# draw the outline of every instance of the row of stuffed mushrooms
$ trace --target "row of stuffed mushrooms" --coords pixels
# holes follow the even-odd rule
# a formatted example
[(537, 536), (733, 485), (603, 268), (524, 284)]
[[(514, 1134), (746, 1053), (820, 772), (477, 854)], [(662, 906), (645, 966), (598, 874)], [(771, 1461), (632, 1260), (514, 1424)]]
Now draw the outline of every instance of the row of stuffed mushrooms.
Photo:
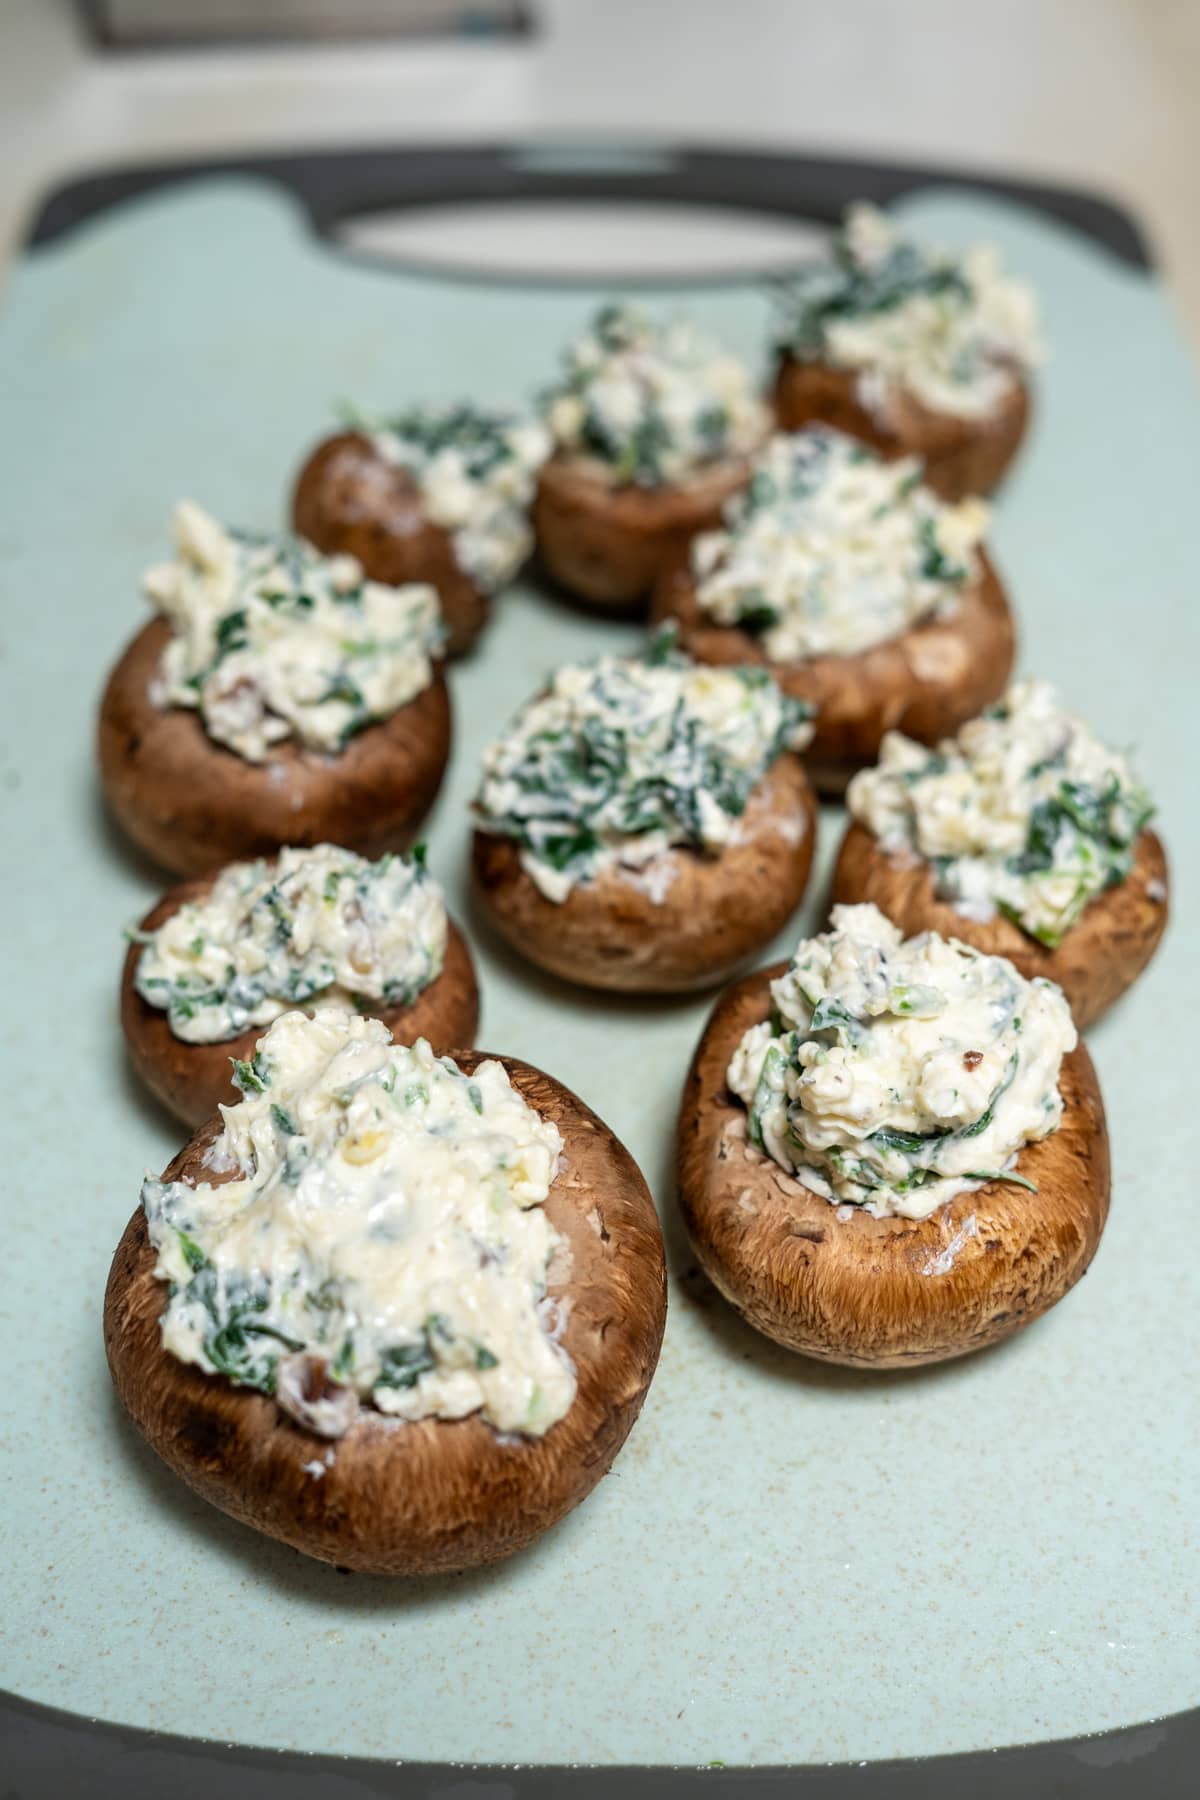
[(176, 557), (146, 577), (156, 615), (114, 669), (101, 707), (99, 757), (108, 804), (135, 843), (185, 880), (130, 933), (120, 1010), (133, 1067), (194, 1136), (142, 1198), (112, 1265), (104, 1316), (109, 1363), (121, 1399), (153, 1447), (196, 1490), (234, 1516), (314, 1556), (354, 1569), (405, 1574), (463, 1568), (519, 1550), (586, 1496), (622, 1446), (652, 1380), (666, 1316), (663, 1243), (646, 1181), (611, 1129), (549, 1074), (474, 1050), (480, 1002), (472, 951), (415, 839), (451, 754), (446, 658), (464, 652), (535, 542), (545, 572), (590, 606), (651, 611), (643, 652), (558, 668), (484, 753), (473, 809), (472, 885), (480, 921), (561, 980), (632, 993), (715, 989), (747, 966), (795, 915), (812, 867), (818, 793), (848, 798), (830, 927), (721, 995), (695, 1052), (678, 1124), (678, 1202), (698, 1258), (717, 1287), (754, 1327), (800, 1353), (872, 1368), (934, 1361), (984, 1346), (1043, 1313), (1088, 1267), (1108, 1210), (1104, 1107), (1079, 1033), (1138, 977), (1166, 926), (1166, 862), (1138, 779), (1042, 681), (1012, 683), (1012, 613), (986, 548), (984, 503), (1021, 439), (1037, 342), (1028, 293), (982, 251), (957, 259), (910, 244), (865, 207), (784, 297), (771, 416), (743, 368), (689, 328), (604, 308), (532, 422), (459, 408), (356, 423), (309, 458), (294, 492), (295, 537), (235, 532), (188, 504), (176, 513)]
[[(488, 595), (504, 582), (505, 552), (480, 553), (478, 517), (525, 496), (541, 567), (567, 594), (602, 611), (643, 609), (659, 582), (701, 532), (721, 528), (727, 503), (747, 486), (769, 433), (826, 424), (890, 459), (918, 456), (928, 485), (949, 502), (992, 492), (1006, 473), (1028, 428), (1031, 372), (1041, 357), (1033, 296), (1026, 284), (1007, 275), (987, 246), (957, 256), (907, 239), (876, 207), (851, 207), (825, 258), (807, 265), (778, 289), (771, 331), (773, 377), (760, 396), (753, 370), (683, 318), (658, 321), (626, 306), (607, 304), (564, 355), (562, 372), (525, 423), (466, 409), (347, 419), (347, 428), (319, 445), (301, 471), (293, 497), (293, 521), (299, 534), (326, 551), (348, 551), (384, 583), (432, 580), (441, 594), (452, 656), (468, 648), (486, 620)], [(488, 490), (472, 510), (464, 475)]]
[[(758, 663), (817, 711), (808, 764), (819, 788), (836, 793), (895, 728), (934, 744), (1003, 689), (1015, 654), (1011, 611), (982, 543), (987, 511), (975, 496), (998, 481), (1021, 436), (1000, 423), (1028, 415), (1028, 376), (1038, 353), (1031, 296), (982, 250), (957, 258), (908, 242), (874, 209), (853, 208), (827, 259), (797, 274), (778, 310), (773, 405), (758, 398), (751, 370), (687, 324), (605, 306), (567, 353), (562, 376), (527, 418), (456, 405), (364, 419), (319, 445), (301, 470), (292, 499), (293, 540), (224, 529), (193, 505), (179, 509), (177, 562), (151, 572), (146, 586), (157, 612), (116, 667), (102, 706), (99, 758), (109, 802), (125, 830), (163, 866), (190, 875), (228, 857), (344, 837), (371, 853), (408, 841), (436, 794), (450, 747), (450, 709), (443, 664), (475, 642), (492, 596), (511, 582), (534, 547), (542, 568), (574, 597), (599, 606), (641, 605), (678, 624), (683, 646), (707, 662)], [(1005, 454), (984, 456), (1000, 434)]]

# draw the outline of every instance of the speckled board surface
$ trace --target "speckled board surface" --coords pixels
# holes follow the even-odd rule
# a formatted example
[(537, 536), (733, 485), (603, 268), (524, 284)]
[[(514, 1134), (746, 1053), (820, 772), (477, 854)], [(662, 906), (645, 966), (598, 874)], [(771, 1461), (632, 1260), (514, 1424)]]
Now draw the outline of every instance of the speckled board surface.
[[(1177, 914), (1164, 951), (1140, 987), (1092, 1036), (1114, 1139), (1114, 1212), (1092, 1273), (1058, 1310), (1008, 1345), (963, 1363), (881, 1379), (804, 1364), (753, 1336), (693, 1274), (673, 1216), (668, 1168), (675, 1101), (708, 1002), (625, 1002), (575, 994), (481, 945), (485, 1045), (540, 1062), (582, 1093), (629, 1144), (654, 1186), (668, 1237), (673, 1290), (665, 1349), (644, 1414), (613, 1472), (580, 1511), (523, 1557), (485, 1574), (402, 1586), (346, 1577), (258, 1539), (195, 1501), (145, 1451), (111, 1402), (98, 1329), (104, 1276), (145, 1167), (161, 1167), (179, 1136), (126, 1076), (115, 1008), (122, 929), (160, 884), (105, 826), (90, 765), (93, 710), (106, 667), (143, 617), (139, 571), (163, 552), (170, 504), (183, 493), (247, 525), (277, 520), (292, 470), (342, 395), (368, 406), (460, 392), (510, 402), (537, 386), (594, 297), (578, 289), (492, 288), (354, 265), (312, 242), (288, 200), (256, 184), (217, 180), (114, 212), (20, 267), (0, 311), (0, 391), (4, 394), (0, 759), (7, 1008), (0, 1048), (10, 1109), (7, 1277), (0, 1291), (7, 1387), (0, 1478), (5, 1573), (0, 1686), (91, 1716), (223, 1740), (423, 1762), (809, 1763), (946, 1752), (1100, 1731), (1200, 1701), (1194, 1512), (1200, 1448), (1192, 1373), (1200, 1343), (1191, 1237), (1191, 1057), (1198, 979), (1190, 929), (1199, 841), (1193, 800), (1195, 481), (1200, 462), (1200, 394), (1180, 336), (1156, 284), (1061, 229), (987, 199), (925, 195), (902, 211), (948, 242), (991, 235), (1040, 286), (1053, 353), (1029, 450), (998, 506), (992, 542), (1020, 614), (1023, 668), (1048, 673), (1113, 742), (1136, 745), (1172, 855)], [(454, 764), (429, 830), (430, 859), (462, 917), (466, 805), (481, 744), (557, 660), (637, 638), (522, 588), (505, 597), (477, 656), (453, 675), (459, 729)], [(747, 286), (700, 292), (693, 310), (748, 356), (760, 353), (765, 303)], [(822, 880), (775, 952), (821, 921)], [(825, 867), (840, 820), (822, 819)]]

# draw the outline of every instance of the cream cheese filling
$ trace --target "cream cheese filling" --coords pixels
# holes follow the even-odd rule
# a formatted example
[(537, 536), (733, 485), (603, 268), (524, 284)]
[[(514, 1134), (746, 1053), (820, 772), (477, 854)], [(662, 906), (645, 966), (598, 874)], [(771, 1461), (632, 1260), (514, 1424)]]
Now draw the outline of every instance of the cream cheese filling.
[(147, 1003), (166, 1012), (172, 1034), (189, 1043), (224, 1042), (312, 1000), (354, 1007), (362, 1003), (408, 1005), (442, 971), (448, 924), (442, 892), (425, 868), (423, 857), (388, 855), (374, 862), (329, 844), (309, 849), (285, 848), (272, 860), (234, 863), (222, 870), (204, 899), (187, 902), (151, 933), (130, 935), (142, 945), (135, 976), (136, 990)]
[(768, 412), (755, 393), (750, 370), (685, 319), (657, 320), (633, 308), (611, 304), (600, 309), (587, 331), (567, 350), (564, 376), (546, 401), (545, 419), (557, 449), (589, 459), (614, 482), (651, 487), (681, 483), (723, 458), (746, 456), (764, 440), (768, 427)]
[(1030, 286), (1005, 274), (996, 250), (980, 245), (957, 256), (911, 242), (879, 209), (862, 203), (850, 208), (828, 259), (799, 270), (781, 292), (776, 342), (793, 356), (858, 371), (857, 394), (861, 403), (884, 423), (893, 423), (902, 396), (909, 395), (932, 411), (962, 418), (986, 418), (1004, 402), (1018, 379), (1042, 359), (1036, 303)]
[(209, 1158), (213, 1170), (235, 1170), (234, 1178), (215, 1184), (145, 1180), (143, 1200), (159, 1278), (170, 1285), (161, 1323), (164, 1349), (185, 1362), (269, 1393), (319, 1435), (336, 1436), (348, 1428), (361, 1402), (401, 1419), (482, 1417), (498, 1431), (540, 1436), (567, 1412), (575, 1393), (575, 1372), (557, 1340), (565, 1315), (547, 1295), (547, 1270), (563, 1241), (544, 1211), (563, 1147), (557, 1127), (528, 1106), (495, 1060), (467, 1075), (421, 1040), (411, 1047), (394, 1045), (381, 1022), (323, 1008), (312, 1018), (294, 1011), (278, 1018), (261, 1041), (242, 1103), (222, 1109), (225, 1127)]
[(1063, 1111), (1058, 1083), (1062, 1058), (1078, 1040), (1062, 990), (1042, 979), (1027, 981), (1007, 962), (931, 932), (908, 939), (873, 905), (834, 906), (830, 931), (800, 943), (786, 973), (771, 984), (772, 1016), (747, 1030), (728, 1065), (728, 1087), (747, 1106), (750, 1143), (831, 1203), (858, 1205), (877, 1217), (925, 1218), (963, 1189), (997, 1177), (1030, 1186), (1013, 1165), (1021, 1149), (1058, 1129)]
[(457, 564), (482, 592), (491, 594), (511, 581), (532, 550), (533, 536), (529, 517), (538, 470), (552, 449), (550, 436), (543, 424), (462, 406), (412, 411), (364, 428), (381, 457), (412, 472), (428, 517), (450, 534)]
[(309, 749), (334, 756), (357, 731), (400, 710), (429, 685), (442, 636), (437, 593), (424, 583), (396, 588), (365, 580), (361, 565), (350, 556), (324, 557), (300, 538), (232, 533), (191, 502), (182, 502), (175, 511), (176, 561), (150, 569), (143, 580), (147, 595), (172, 628), (153, 695), (160, 704), (197, 709), (210, 737), (252, 763), (265, 761), (273, 746), (290, 738)]
[(753, 632), (771, 663), (795, 662), (822, 655), (851, 656), (891, 639), (929, 616), (949, 616), (956, 610), (962, 589), (979, 576), (978, 548), (988, 521), (988, 507), (976, 498), (948, 505), (922, 484), (919, 458), (884, 461), (873, 450), (838, 432), (819, 428), (773, 437), (755, 463), (750, 485), (727, 504), (725, 529), (698, 537), (691, 548), (697, 600), (702, 611), (719, 623)]
[(1028, 679), (1013, 685), (1001, 700), (933, 750), (893, 731), (885, 735), (877, 765), (854, 776), (847, 793), (848, 809), (891, 854), (916, 855), (930, 864), (936, 892), (969, 919), (989, 920), (998, 910), (1047, 947), (1058, 945), (1092, 898), (1129, 875), (1138, 834), (1152, 815), (1152, 804), (1123, 756), (1103, 746), (1081, 719), (1064, 709), (1050, 683)]
[(484, 830), (514, 837), (521, 846), (521, 863), (544, 897), (561, 904), (575, 886), (608, 868), (642, 869), (674, 845), (687, 845), (716, 854), (732, 840), (752, 791), (779, 754), (804, 747), (813, 734), (807, 706), (784, 695), (762, 669), (700, 666), (675, 651), (668, 632), (641, 658), (603, 658), (593, 664), (560, 667), (546, 693), (528, 703), (486, 753), (474, 811)]

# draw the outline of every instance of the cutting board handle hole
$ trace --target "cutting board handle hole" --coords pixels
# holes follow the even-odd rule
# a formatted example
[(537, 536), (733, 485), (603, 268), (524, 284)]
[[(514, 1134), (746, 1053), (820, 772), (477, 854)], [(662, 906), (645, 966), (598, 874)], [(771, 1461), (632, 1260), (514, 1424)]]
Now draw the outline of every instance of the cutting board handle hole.
[(817, 251), (828, 229), (813, 222), (757, 211), (681, 200), (573, 198), (458, 201), (395, 209), (376, 209), (339, 218), (329, 227), (330, 242), (373, 260), (492, 278), (603, 283), (754, 279), (797, 263)]

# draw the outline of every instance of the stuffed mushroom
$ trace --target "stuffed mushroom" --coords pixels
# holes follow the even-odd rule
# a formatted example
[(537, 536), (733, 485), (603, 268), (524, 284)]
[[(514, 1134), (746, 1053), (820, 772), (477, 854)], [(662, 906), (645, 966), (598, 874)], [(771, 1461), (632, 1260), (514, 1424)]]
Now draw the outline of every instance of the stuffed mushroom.
[(793, 430), (819, 420), (862, 439), (887, 456), (920, 455), (929, 484), (948, 499), (989, 492), (999, 483), (1024, 437), (1030, 409), (1029, 375), (1040, 357), (1034, 297), (1026, 284), (1003, 274), (996, 252), (983, 245), (957, 257), (905, 239), (884, 213), (866, 204), (851, 207), (826, 259), (806, 265), (780, 287), (776, 337), (775, 410), (782, 429)]
[(466, 1569), (521, 1550), (584, 1498), (612, 1463), (637, 1415), (656, 1365), (666, 1313), (662, 1240), (647, 1186), (630, 1156), (589, 1108), (550, 1077), (520, 1062), (473, 1054), (436, 1058), (427, 1044), (395, 1045), (382, 1023), (337, 1009), (279, 1017), (257, 1047), (258, 1082), (199, 1130), (159, 1180), (149, 1179), (112, 1263), (103, 1314), (108, 1361), (119, 1398), (153, 1450), (200, 1495), (240, 1521), (311, 1556), (351, 1570), (399, 1576)]
[(480, 1002), (470, 950), (445, 908), (442, 890), (426, 869), (423, 849), (410, 857), (389, 853), (374, 863), (332, 845), (305, 849), (284, 849), (275, 859), (228, 865), (213, 875), (184, 883), (164, 896), (131, 934), (121, 987), (121, 1021), (132, 1065), (142, 1081), (183, 1121), (196, 1128), (223, 1104), (237, 1103), (233, 1074), (253, 1086), (255, 1044), (265, 1027), (287, 1010), (337, 1004), (380, 1018), (400, 1043), (426, 1038), (440, 1051), (473, 1046)]
[(486, 620), (491, 597), (514, 578), (533, 546), (529, 516), (538, 469), (550, 450), (549, 436), (541, 424), (465, 405), (415, 409), (379, 420), (355, 419), (350, 428), (319, 443), (300, 471), (292, 501), (293, 526), (300, 535), (327, 553), (353, 554), (371, 580), (393, 585), (422, 581), (436, 588), (447, 633), (446, 650), (451, 658), (469, 650)]
[(1046, 1312), (1084, 1274), (1096, 1250), (1108, 1212), (1110, 1171), (1104, 1111), (1092, 1066), (1060, 990), (1042, 979), (1027, 981), (1011, 964), (930, 932), (909, 940), (872, 905), (835, 907), (830, 931), (800, 944), (792, 960), (743, 979), (719, 1000), (695, 1054), (682, 1102), (677, 1141), (678, 1192), (689, 1237), (709, 1278), (751, 1325), (785, 1347), (826, 1361), (873, 1368), (905, 1367), (951, 1358), (998, 1341)]
[(283, 845), (335, 841), (371, 857), (406, 846), (436, 796), (450, 752), (450, 702), (440, 664), (442, 630), (435, 591), (429, 586), (390, 587), (366, 580), (359, 562), (348, 556), (325, 558), (300, 539), (230, 532), (196, 506), (185, 502), (176, 511), (177, 560), (147, 572), (145, 589), (158, 614), (130, 643), (108, 680), (99, 715), (98, 755), (105, 798), (118, 824), (152, 858), (175, 873), (195, 875), (228, 860), (269, 854)]
[(811, 865), (815, 833), (815, 805), (797, 752), (811, 732), (806, 706), (784, 695), (761, 668), (705, 668), (677, 652), (670, 631), (656, 638), (645, 656), (563, 667), (488, 750), (476, 799), (473, 868), (475, 893), (494, 926), (522, 956), (571, 982), (617, 990), (666, 993), (713, 985), (767, 943), (800, 903)]
[(601, 609), (624, 612), (643, 607), (660, 573), (697, 533), (718, 523), (723, 503), (749, 478), (748, 459), (766, 437), (770, 415), (754, 394), (749, 370), (683, 319), (659, 322), (629, 308), (609, 304), (600, 310), (587, 333), (567, 352), (565, 377), (547, 399), (545, 414), (555, 452), (541, 467), (534, 509), (534, 526), (541, 565), (567, 592)]
[(977, 498), (949, 505), (924, 485), (918, 459), (890, 462), (844, 434), (821, 427), (773, 438), (756, 461), (749, 485), (728, 503), (722, 530), (703, 534), (660, 581), (652, 610), (656, 621), (676, 620), (684, 648), (706, 663), (761, 663), (786, 691), (816, 708), (815, 734), (806, 759), (811, 779), (823, 793), (840, 794), (853, 771), (874, 760), (887, 729), (903, 729), (929, 743), (952, 731), (1002, 691), (1014, 659), (1014, 627), (1006, 597), (982, 543), (988, 509)]
[(1168, 869), (1163, 844), (1148, 826), (1154, 806), (1124, 757), (1101, 744), (1082, 720), (1065, 710), (1049, 683), (1029, 680), (1015, 684), (1003, 699), (934, 750), (893, 732), (885, 739), (878, 765), (855, 776), (847, 796), (852, 819), (838, 857), (834, 897), (847, 902), (873, 901), (908, 932), (931, 928), (1008, 959), (1027, 976), (1047, 976), (1064, 990), (1080, 1030), (1093, 1023), (1136, 980), (1157, 949), (1168, 919)]

